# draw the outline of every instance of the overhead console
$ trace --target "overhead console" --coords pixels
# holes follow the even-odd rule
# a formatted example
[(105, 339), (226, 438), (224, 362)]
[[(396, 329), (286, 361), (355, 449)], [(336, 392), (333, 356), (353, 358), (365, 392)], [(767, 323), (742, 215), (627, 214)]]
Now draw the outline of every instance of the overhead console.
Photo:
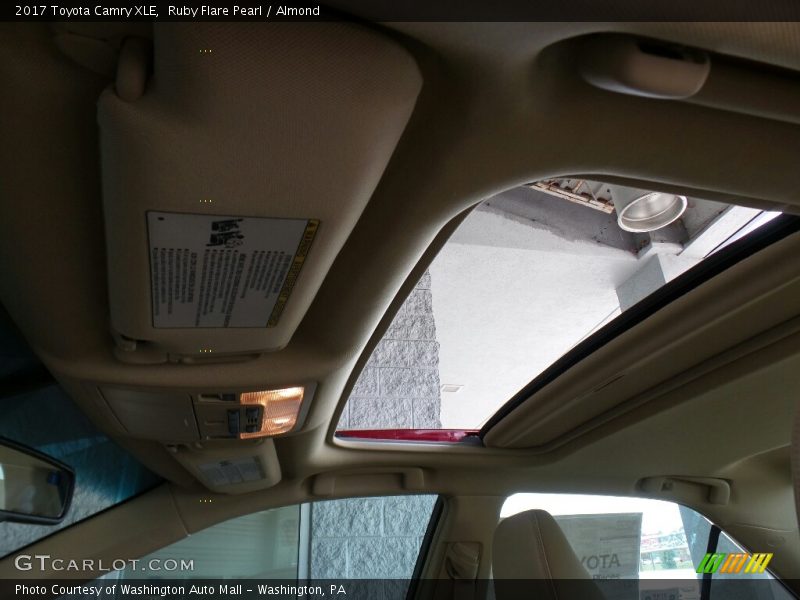
[(97, 390), (127, 433), (133, 437), (175, 443), (196, 442), (202, 440), (241, 439), (254, 439), (279, 435), (295, 431), (301, 426), (316, 386), (312, 383), (304, 386), (248, 392), (225, 391), (221, 392), (205, 392), (158, 390), (101, 386)]
[(281, 480), (281, 472), (273, 437), (290, 434), (301, 429), (316, 388), (314, 382), (300, 386), (256, 391), (218, 390), (212, 391), (155, 389), (102, 385), (95, 388), (98, 399), (128, 437), (159, 442), (190, 472), (209, 489), (222, 493), (239, 493), (272, 486)]
[(149, 40), (131, 37), (122, 44), (115, 85), (100, 96), (99, 112), (111, 323), (119, 360), (141, 364), (239, 361), (282, 348), (288, 343), (375, 188), (408, 121), (422, 83), (414, 59), (393, 41), (353, 24), (197, 24), (156, 24), (151, 50)]

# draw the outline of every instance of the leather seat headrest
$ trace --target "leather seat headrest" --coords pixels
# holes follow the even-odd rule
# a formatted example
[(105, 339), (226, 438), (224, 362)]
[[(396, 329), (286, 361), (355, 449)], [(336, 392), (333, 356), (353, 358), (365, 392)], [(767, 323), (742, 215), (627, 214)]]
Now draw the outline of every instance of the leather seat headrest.
[[(582, 565), (555, 519), (544, 510), (529, 510), (502, 520), (496, 529), (493, 541), (492, 560), (493, 576), (495, 580), (551, 580), (549, 585), (538, 584), (537, 589), (546, 590), (551, 598), (557, 599), (574, 597), (575, 590), (580, 589), (581, 598), (599, 599), (603, 597), (598, 588), (588, 581), (577, 584), (575, 580), (590, 580), (589, 575)], [(494, 587), (498, 600), (504, 596), (501, 592), (504, 587), (502, 583)], [(508, 588), (508, 591), (520, 592), (519, 589)]]

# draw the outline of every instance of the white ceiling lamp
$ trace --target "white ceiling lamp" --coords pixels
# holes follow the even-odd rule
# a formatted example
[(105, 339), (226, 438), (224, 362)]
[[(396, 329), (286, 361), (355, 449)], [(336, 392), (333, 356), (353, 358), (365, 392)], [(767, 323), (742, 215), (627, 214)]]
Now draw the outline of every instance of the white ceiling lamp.
[(687, 208), (687, 198), (683, 196), (659, 192), (654, 192), (633, 188), (610, 185), (612, 200), (618, 216), (618, 225), (624, 230), (632, 232), (649, 232), (665, 227), (679, 218)]
[(442, 384), (440, 387), (441, 392), (446, 393), (456, 393), (460, 391), (464, 386), (463, 384)]

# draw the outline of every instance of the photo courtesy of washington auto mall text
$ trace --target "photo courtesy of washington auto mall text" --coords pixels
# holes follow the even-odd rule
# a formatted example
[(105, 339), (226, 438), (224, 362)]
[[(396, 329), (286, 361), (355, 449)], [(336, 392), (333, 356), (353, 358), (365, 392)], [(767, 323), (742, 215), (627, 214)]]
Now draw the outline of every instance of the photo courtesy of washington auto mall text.
[[(212, 598), (221, 597), (246, 599), (254, 599), (263, 597), (284, 598), (346, 598), (351, 584), (333, 583), (306, 585), (298, 585), (293, 583), (279, 584), (275, 582), (261, 582), (254, 580), (243, 583), (197, 582), (191, 584), (181, 581), (112, 581), (97, 580), (88, 584), (63, 582), (42, 584), (30, 584), (16, 583), (14, 587), (14, 597), (21, 598), (25, 597), (64, 600), (90, 600), (94, 598), (114, 599), (133, 598), (143, 599), (164, 598), (178, 599), (187, 598)], [(361, 592), (369, 593), (369, 589)]]

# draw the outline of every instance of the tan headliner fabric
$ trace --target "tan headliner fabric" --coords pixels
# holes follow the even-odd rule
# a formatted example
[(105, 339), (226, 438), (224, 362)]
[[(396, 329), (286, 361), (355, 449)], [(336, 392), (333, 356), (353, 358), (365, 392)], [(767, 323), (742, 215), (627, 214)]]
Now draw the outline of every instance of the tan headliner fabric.
[[(730, 50), (732, 54), (778, 64), (798, 64), (798, 24), (634, 24), (516, 23), (510, 24), (406, 23), (392, 25), (404, 35), (424, 74), (425, 85), (406, 132), (360, 220), (340, 252), (291, 343), (280, 352), (246, 363), (188, 369), (175, 365), (134, 368), (116, 361), (110, 351), (102, 228), (95, 101), (107, 83), (58, 53), (48, 26), (2, 26), (0, 72), (12, 93), (0, 97), (3, 113), (15, 115), (0, 144), (3, 201), (0, 212), (6, 235), (0, 238), (0, 297), (31, 343), (93, 418), (101, 418), (94, 397), (84, 393), (83, 381), (178, 388), (189, 378), (197, 386), (218, 386), (234, 380), (242, 385), (272, 385), (311, 377), (321, 384), (304, 433), (278, 441), (280, 460), (289, 478), (279, 488), (218, 503), (211, 512), (197, 503), (197, 491), (183, 488), (175, 492), (194, 531), (231, 515), (308, 498), (307, 478), (329, 470), (414, 464), (429, 471), (428, 489), (453, 493), (580, 486), (583, 491), (631, 493), (638, 478), (677, 468), (684, 474), (739, 478), (738, 461), (789, 441), (784, 399), (773, 388), (754, 422), (752, 400), (741, 396), (733, 401), (748, 421), (711, 430), (715, 452), (703, 445), (704, 422), (731, 408), (730, 390), (686, 388), (673, 403), (674, 418), (651, 407), (548, 455), (486, 449), (399, 448), (389, 445), (358, 450), (331, 442), (329, 425), (358, 356), (381, 321), (391, 320), (385, 309), (446, 221), (490, 194), (526, 181), (561, 174), (605, 174), (705, 192), (711, 199), (797, 203), (797, 157), (800, 152), (800, 127), (688, 105), (661, 103), (603, 93), (582, 84), (551, 56), (539, 56), (543, 47), (575, 35), (601, 30), (631, 31)], [(765, 523), (788, 530), (795, 524), (779, 523), (790, 511), (767, 510), (756, 500), (758, 485), (744, 481), (751, 500), (723, 508), (704, 506), (708, 515), (745, 523)], [(672, 456), (672, 431), (682, 431), (687, 452)], [(649, 464), (630, 453), (630, 447), (644, 448)], [(746, 440), (744, 447), (725, 443), (725, 434)], [(778, 562), (792, 555), (784, 544), (774, 560)], [(786, 374), (777, 366), (765, 375), (778, 379)], [(754, 526), (746, 543), (761, 543)], [(777, 472), (768, 474), (776, 486), (784, 483)], [(36, 238), (58, 241), (58, 245), (41, 245)], [(613, 457), (613, 462), (598, 464), (597, 456)], [(377, 494), (378, 484), (363, 489)]]

